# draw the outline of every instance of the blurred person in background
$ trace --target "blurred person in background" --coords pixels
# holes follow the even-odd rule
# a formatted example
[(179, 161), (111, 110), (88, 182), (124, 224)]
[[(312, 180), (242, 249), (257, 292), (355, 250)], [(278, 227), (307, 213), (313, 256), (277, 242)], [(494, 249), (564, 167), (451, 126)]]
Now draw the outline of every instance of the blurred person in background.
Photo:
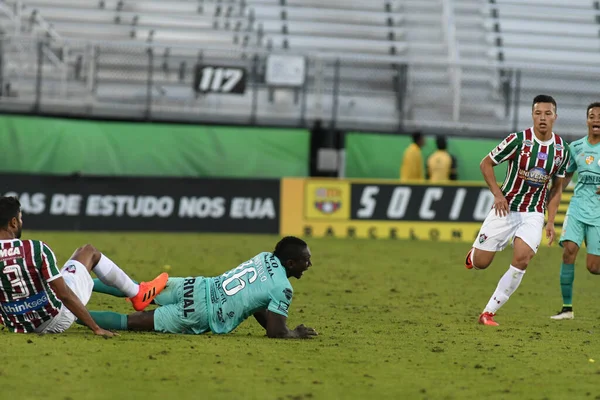
[(437, 148), (438, 150), (430, 155), (427, 160), (427, 177), (430, 182), (442, 182), (452, 180), (457, 180), (457, 165), (456, 158), (447, 151), (447, 142), (446, 138), (442, 136), (438, 136), (436, 140)]
[(413, 134), (413, 142), (404, 152), (400, 172), (400, 179), (402, 182), (411, 181), (424, 181), (424, 165), (422, 152), (421, 148), (425, 145), (425, 141), (421, 132), (417, 132)]
[(586, 244), (587, 257), (586, 262), (587, 271), (595, 275), (600, 275), (600, 158), (597, 152), (597, 147), (600, 142), (600, 102), (593, 102), (587, 108), (587, 118), (588, 134), (584, 137), (570, 143), (571, 154), (563, 185), (563, 189), (567, 187), (576, 171), (578, 176), (577, 183), (566, 214), (559, 243), (563, 250), (562, 261), (560, 271), (560, 284), (563, 303), (562, 309), (550, 318), (554, 320), (569, 320), (574, 318), (573, 305), (573, 286), (575, 271), (575, 262), (582, 243)]

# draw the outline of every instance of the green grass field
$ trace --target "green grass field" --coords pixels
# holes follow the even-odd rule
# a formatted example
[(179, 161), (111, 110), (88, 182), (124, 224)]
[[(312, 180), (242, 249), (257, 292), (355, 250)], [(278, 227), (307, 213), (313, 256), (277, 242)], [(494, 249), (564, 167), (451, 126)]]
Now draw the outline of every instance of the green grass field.
[[(575, 286), (576, 319), (572, 321), (551, 321), (548, 317), (562, 306), (558, 278), (561, 253), (559, 248), (542, 248), (528, 269), (521, 286), (497, 317), (499, 328), (477, 326), (477, 318), (510, 261), (510, 250), (499, 255), (488, 271), (467, 271), (462, 264), (468, 245), (420, 242), (316, 239), (310, 240), (314, 266), (299, 280), (292, 280), (294, 295), (288, 323), (293, 327), (302, 322), (315, 328), (321, 335), (313, 340), (288, 341), (267, 339), (255, 320), (248, 320), (231, 334), (194, 336), (130, 333), (108, 340), (94, 336), (86, 328), (75, 326), (62, 335), (19, 335), (0, 331), (0, 399), (310, 399), (476, 399), (600, 399), (600, 306), (598, 299), (600, 279), (586, 272), (583, 257), (577, 263)], [(145, 234), (102, 234), (27, 232), (26, 237), (44, 240), (54, 249), (62, 265), (76, 247), (90, 241), (139, 281), (157, 275), (169, 263), (171, 276), (216, 275), (261, 251), (273, 249), (277, 236)], [(129, 311), (128, 302), (95, 293), (88, 307), (93, 310)]]

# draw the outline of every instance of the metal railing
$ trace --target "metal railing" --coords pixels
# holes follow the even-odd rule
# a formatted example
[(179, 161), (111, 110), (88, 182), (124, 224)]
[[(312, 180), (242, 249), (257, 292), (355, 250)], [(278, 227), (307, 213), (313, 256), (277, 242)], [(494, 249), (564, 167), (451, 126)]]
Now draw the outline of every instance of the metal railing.
[[(237, 51), (189, 46), (168, 46), (155, 43), (108, 42), (8, 36), (0, 40), (1, 80), (0, 111), (88, 117), (123, 118), (136, 120), (177, 121), (206, 123), (296, 126), (309, 127), (318, 119), (333, 129), (364, 131), (397, 132), (418, 129), (428, 132), (496, 137), (530, 125), (529, 106), (536, 91), (554, 94), (559, 104), (558, 132), (576, 136), (585, 126), (582, 109), (600, 93), (600, 83), (596, 83), (600, 69), (573, 65), (567, 67), (499, 62), (490, 60), (464, 62), (450, 52), (448, 58), (393, 56), (366, 56), (317, 52), (306, 56), (306, 81), (300, 88), (278, 87), (267, 84), (265, 78), (266, 61), (271, 52), (265, 49), (245, 49)], [(246, 71), (246, 90), (240, 94), (199, 92), (192, 87), (197, 65), (236, 66)], [(496, 71), (489, 79), (489, 84), (470, 87), (460, 72), (466, 66), (470, 73)], [(529, 85), (540, 77), (548, 77), (547, 87)], [(427, 79), (417, 78), (409, 71), (431, 71)], [(448, 43), (453, 43), (451, 31), (449, 27)], [(18, 53), (19, 46), (30, 50)], [(458, 72), (454, 74), (439, 73), (449, 70)], [(409, 83), (412, 89), (409, 96), (406, 88)]]

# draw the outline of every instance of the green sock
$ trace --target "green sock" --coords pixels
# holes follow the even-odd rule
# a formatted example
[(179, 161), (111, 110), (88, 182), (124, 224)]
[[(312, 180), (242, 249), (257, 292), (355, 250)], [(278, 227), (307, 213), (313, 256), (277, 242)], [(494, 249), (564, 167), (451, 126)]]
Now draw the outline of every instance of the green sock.
[[(109, 330), (127, 330), (127, 315), (113, 312), (91, 311), (90, 310), (90, 314), (94, 320), (101, 328)], [(76, 321), (77, 324), (84, 325), (78, 318)]]
[[(96, 292), (107, 294), (117, 297), (128, 297), (118, 289), (114, 287), (107, 285), (101, 281), (97, 278), (96, 278), (94, 279), (93, 280), (94, 284), (93, 291)], [(138, 282), (133, 281), (137, 284)]]
[(563, 307), (572, 307), (572, 299), (574, 276), (574, 264), (568, 264), (562, 263), (560, 273), (560, 282), (563, 301)]

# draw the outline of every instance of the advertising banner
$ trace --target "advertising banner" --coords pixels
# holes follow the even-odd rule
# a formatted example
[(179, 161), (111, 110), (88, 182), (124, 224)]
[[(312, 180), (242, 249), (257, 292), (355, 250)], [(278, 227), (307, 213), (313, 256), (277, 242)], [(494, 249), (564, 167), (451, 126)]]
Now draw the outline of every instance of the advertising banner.
[(277, 234), (279, 228), (280, 180), (164, 178), (77, 177), (68, 177), (0, 174), (0, 195), (17, 195), (22, 205), (25, 229), (58, 230), (145, 231), (228, 232), (237, 233), (264, 233)]
[[(475, 183), (438, 185), (409, 185), (386, 181), (371, 182), (329, 179), (303, 179), (289, 178), (282, 181), (281, 234), (320, 237), (349, 237), (379, 239), (401, 239), (473, 242), (477, 235), (482, 222), (492, 207), (494, 199), (487, 186)], [(556, 220), (558, 233), (568, 205), (571, 193), (565, 193)]]

